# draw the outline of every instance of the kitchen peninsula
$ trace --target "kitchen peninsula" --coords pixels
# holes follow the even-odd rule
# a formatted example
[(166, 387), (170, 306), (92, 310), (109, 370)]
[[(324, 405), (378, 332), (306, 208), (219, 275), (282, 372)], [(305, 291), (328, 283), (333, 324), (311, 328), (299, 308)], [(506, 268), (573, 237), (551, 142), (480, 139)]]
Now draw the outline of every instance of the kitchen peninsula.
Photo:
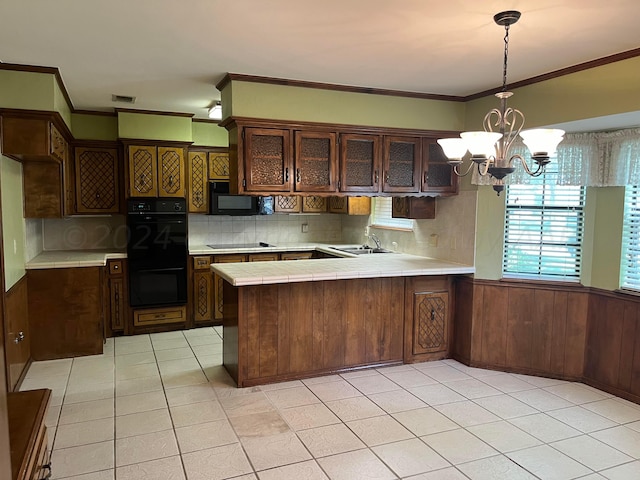
[(212, 264), (211, 270), (224, 279), (223, 363), (239, 387), (243, 387), (368, 367), (442, 358), (448, 355), (451, 335), (451, 316), (453, 301), (452, 276), (474, 273), (474, 267), (435, 259), (397, 253), (385, 253), (336, 258), (259, 263)]

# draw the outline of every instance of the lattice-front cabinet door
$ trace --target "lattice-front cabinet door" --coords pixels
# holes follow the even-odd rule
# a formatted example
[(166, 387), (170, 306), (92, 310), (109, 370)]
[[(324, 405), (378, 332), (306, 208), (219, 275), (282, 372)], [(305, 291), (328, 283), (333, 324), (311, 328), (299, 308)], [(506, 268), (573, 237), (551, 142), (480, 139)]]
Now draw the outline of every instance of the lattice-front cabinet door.
[(129, 196), (134, 197), (154, 197), (158, 196), (157, 178), (157, 152), (155, 146), (141, 146), (129, 145), (128, 150), (129, 176)]
[(327, 201), (326, 197), (314, 196), (303, 196), (302, 211), (304, 213), (322, 213), (326, 212), (327, 208)]
[(158, 197), (185, 197), (185, 160), (184, 148), (178, 147), (158, 147)]
[(379, 192), (380, 172), (381, 165), (380, 158), (380, 137), (375, 135), (366, 135), (344, 134), (340, 136), (340, 159), (341, 167), (340, 176), (340, 191), (363, 192)]
[(448, 311), (449, 297), (448, 292), (429, 292), (414, 294), (414, 317), (413, 350), (413, 355), (445, 351), (447, 350), (448, 332)]
[(302, 201), (301, 197), (297, 196), (287, 196), (279, 195), (274, 197), (274, 211), (284, 213), (300, 213), (302, 210)]
[(328, 211), (331, 213), (348, 213), (348, 197), (338, 197), (334, 196), (329, 198), (328, 207)]
[(213, 321), (213, 276), (211, 272), (207, 271), (203, 271), (201, 272), (194, 272), (194, 318), (195, 322)]
[(246, 128), (244, 133), (245, 190), (250, 191), (284, 192), (290, 191), (294, 174), (291, 167), (290, 146), (290, 130)]
[(209, 165), (208, 174), (209, 180), (218, 181), (229, 181), (229, 154), (226, 152), (209, 152)]
[(304, 132), (298, 130), (295, 134), (295, 190), (302, 192), (327, 192), (336, 190), (335, 178), (336, 164), (336, 133)]
[(118, 157), (116, 149), (106, 148), (92, 148), (76, 147), (75, 153), (76, 191), (77, 196), (76, 209), (77, 213), (116, 213), (120, 211), (119, 202)]
[(419, 176), (420, 172), (421, 152), (421, 139), (418, 137), (393, 137), (387, 136), (384, 142), (384, 172), (383, 191), (388, 192), (403, 192), (412, 193), (419, 192), (420, 186)]
[(207, 152), (199, 152), (195, 151), (188, 154), (189, 162), (189, 180), (188, 209), (189, 213), (207, 213), (208, 184), (207, 174)]

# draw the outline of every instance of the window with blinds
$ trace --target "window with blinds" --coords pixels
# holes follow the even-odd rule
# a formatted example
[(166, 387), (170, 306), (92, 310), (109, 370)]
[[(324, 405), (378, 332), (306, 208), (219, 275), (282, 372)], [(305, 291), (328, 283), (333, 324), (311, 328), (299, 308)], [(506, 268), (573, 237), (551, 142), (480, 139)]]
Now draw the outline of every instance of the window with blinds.
[(623, 226), (620, 284), (622, 289), (626, 289), (640, 291), (640, 186), (636, 185), (632, 186), (627, 186), (625, 190), (625, 204)]
[(528, 278), (579, 282), (581, 269), (584, 216), (584, 187), (559, 185), (554, 184), (556, 173), (548, 172), (543, 175), (532, 179), (530, 185), (508, 185), (506, 191), (506, 207), (503, 261), (503, 276), (508, 277)]
[(373, 226), (407, 230), (413, 230), (415, 220), (402, 218), (392, 218), (392, 197), (374, 197), (372, 202), (373, 206), (372, 221)]

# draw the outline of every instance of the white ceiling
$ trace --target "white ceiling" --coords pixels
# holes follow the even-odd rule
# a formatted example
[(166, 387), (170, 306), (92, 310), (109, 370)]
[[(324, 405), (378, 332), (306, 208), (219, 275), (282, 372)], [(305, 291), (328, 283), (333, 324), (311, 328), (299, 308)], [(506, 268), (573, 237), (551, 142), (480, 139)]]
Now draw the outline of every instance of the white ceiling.
[[(316, 0), (4, 0), (0, 5), (0, 60), (6, 63), (58, 67), (76, 109), (107, 110), (120, 107), (192, 113), (204, 119), (211, 103), (220, 97), (215, 85), (228, 72), (338, 84), (438, 94), (465, 96), (499, 86), (502, 78), (503, 29), (492, 22), (494, 13), (514, 8), (523, 12), (520, 21), (510, 28), (509, 83), (572, 65), (640, 47), (640, 0)], [(136, 96), (135, 106), (112, 103), (111, 94)]]

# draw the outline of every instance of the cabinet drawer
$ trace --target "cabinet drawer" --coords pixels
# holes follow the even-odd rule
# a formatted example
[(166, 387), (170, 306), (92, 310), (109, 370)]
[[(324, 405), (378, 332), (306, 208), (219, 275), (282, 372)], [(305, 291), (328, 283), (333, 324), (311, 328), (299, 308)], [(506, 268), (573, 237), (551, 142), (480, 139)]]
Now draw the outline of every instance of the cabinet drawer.
[(185, 305), (180, 307), (161, 308), (134, 310), (134, 326), (139, 326), (158, 325), (170, 323), (176, 323), (185, 322), (186, 318), (186, 309)]
[(282, 253), (280, 259), (283, 260), (296, 260), (311, 259), (313, 255), (313, 252), (285, 252), (287, 253)]
[(212, 262), (210, 256), (194, 256), (193, 259), (193, 266), (194, 270), (207, 270)]
[(121, 275), (123, 272), (123, 261), (121, 260), (110, 260), (109, 262), (108, 260), (109, 275)]

